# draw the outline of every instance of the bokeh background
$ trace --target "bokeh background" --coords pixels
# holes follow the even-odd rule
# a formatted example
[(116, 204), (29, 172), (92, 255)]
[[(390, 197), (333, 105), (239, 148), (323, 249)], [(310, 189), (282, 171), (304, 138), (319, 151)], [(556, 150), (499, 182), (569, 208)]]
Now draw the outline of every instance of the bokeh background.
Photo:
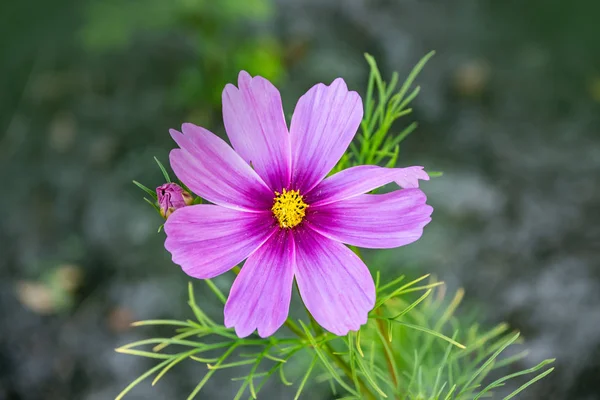
[[(421, 241), (402, 249), (369, 253), (369, 259), (389, 274), (433, 272), (452, 288), (465, 287), (468, 299), (462, 308), (490, 326), (504, 320), (523, 332), (533, 353), (523, 366), (557, 356), (556, 371), (519, 398), (585, 400), (600, 399), (600, 28), (598, 0), (320, 0), (25, 0), (0, 3), (0, 400), (110, 399), (152, 363), (113, 352), (114, 347), (151, 334), (151, 330), (130, 330), (129, 322), (143, 318), (186, 317), (186, 277), (170, 260), (155, 229), (162, 222), (131, 183), (134, 178), (154, 188), (163, 182), (152, 156), (165, 161), (172, 144), (167, 130), (189, 120), (223, 134), (219, 97), (225, 82), (234, 82), (240, 68), (272, 79), (282, 90), (285, 108), (291, 113), (297, 98), (313, 84), (343, 76), (352, 88), (364, 93), (368, 71), (363, 52), (375, 55), (385, 76), (396, 70), (403, 77), (428, 50), (438, 50), (417, 81), (423, 89), (414, 104), (415, 114), (400, 123), (418, 120), (421, 127), (404, 142), (399, 163), (444, 171), (444, 176), (422, 185), (437, 210)], [(178, 367), (154, 388), (142, 383), (128, 399), (184, 399), (205, 371), (200, 364)], [(201, 398), (226, 399), (238, 389), (227, 376), (216, 377)], [(197, 285), (200, 304), (219, 316), (219, 305)], [(273, 382), (263, 394), (268, 399), (288, 398), (290, 392)], [(329, 399), (327, 385), (313, 385), (309, 398)], [(227, 289), (229, 276), (216, 282)]]

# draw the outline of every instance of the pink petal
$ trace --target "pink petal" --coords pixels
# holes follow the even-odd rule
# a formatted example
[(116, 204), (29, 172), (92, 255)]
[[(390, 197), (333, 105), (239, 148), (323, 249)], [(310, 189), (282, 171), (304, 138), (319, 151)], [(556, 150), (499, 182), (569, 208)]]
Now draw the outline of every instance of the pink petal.
[(292, 148), (292, 187), (305, 193), (311, 189), (329, 173), (344, 153), (354, 136), (360, 124), (363, 114), (362, 102), (360, 96), (355, 92), (349, 92), (343, 79), (338, 78), (329, 86), (322, 84), (315, 85), (304, 95), (298, 100), (292, 119), (290, 129)]
[(346, 335), (349, 330), (357, 330), (367, 322), (368, 314), (375, 304), (375, 288), (373, 280), (365, 264), (352, 251), (342, 244), (324, 237), (308, 228), (302, 230), (296, 230), (295, 236), (296, 250), (296, 279), (301, 296), (307, 308), (318, 323), (327, 330), (341, 336)]
[(241, 262), (266, 241), (277, 229), (271, 214), (267, 211), (261, 213), (255, 212), (243, 212), (214, 205), (202, 204), (187, 207), (176, 210), (167, 220), (165, 224), (165, 231), (167, 235), (165, 247), (172, 255), (173, 262), (181, 266), (185, 273), (195, 278), (204, 279), (215, 277), (229, 270)]
[(334, 240), (356, 246), (368, 248), (394, 248), (414, 242), (421, 237), (424, 226), (430, 222), (433, 208), (426, 204), (426, 196), (420, 189), (404, 189), (385, 194), (375, 195), (364, 194), (345, 200), (320, 206), (309, 207), (307, 218), (308, 225), (318, 232)]
[(272, 335), (286, 320), (289, 309), (292, 290), (294, 249), (293, 238), (290, 230), (278, 230), (264, 245), (248, 258), (232, 287), (224, 311), (224, 321), (226, 328), (235, 327), (236, 333), (239, 337), (246, 337), (257, 329), (260, 336), (265, 337)]
[(225, 88), (222, 95), (224, 124), (228, 135), (233, 147), (239, 155), (255, 169), (272, 190), (279, 191), (289, 186), (291, 165), (290, 140), (279, 91), (267, 80), (259, 76), (252, 78), (246, 71), (241, 71), (238, 78), (239, 89), (229, 83)]
[(422, 167), (416, 166), (405, 168), (386, 168), (373, 165), (363, 165), (349, 168), (327, 178), (320, 183), (309, 193), (305, 197), (306, 201), (313, 206), (322, 205), (350, 198), (370, 191), (394, 181), (400, 186), (406, 188), (419, 188), (418, 180), (429, 180), (429, 177)]
[(228, 145), (222, 139), (205, 129), (191, 124), (187, 123), (182, 126), (183, 134), (174, 130), (170, 131), (173, 138), (180, 148), (172, 150), (170, 154), (170, 163), (177, 177), (197, 195), (211, 202), (228, 208), (244, 210), (265, 210), (271, 207), (273, 200), (273, 193), (251, 167)]
[(405, 188), (419, 188), (419, 180), (423, 180), (428, 181), (430, 178), (428, 174), (424, 171), (423, 167), (419, 166), (411, 166), (413, 167), (401, 168), (396, 168), (398, 175), (395, 176), (394, 180), (400, 187)]

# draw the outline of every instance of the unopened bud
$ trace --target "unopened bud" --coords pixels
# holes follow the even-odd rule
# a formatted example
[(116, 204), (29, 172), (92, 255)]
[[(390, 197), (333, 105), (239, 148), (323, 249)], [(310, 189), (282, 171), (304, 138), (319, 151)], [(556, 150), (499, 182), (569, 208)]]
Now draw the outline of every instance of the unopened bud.
[(166, 183), (156, 188), (157, 198), (161, 215), (166, 218), (178, 209), (192, 204), (193, 200), (192, 196), (178, 185), (174, 183)]

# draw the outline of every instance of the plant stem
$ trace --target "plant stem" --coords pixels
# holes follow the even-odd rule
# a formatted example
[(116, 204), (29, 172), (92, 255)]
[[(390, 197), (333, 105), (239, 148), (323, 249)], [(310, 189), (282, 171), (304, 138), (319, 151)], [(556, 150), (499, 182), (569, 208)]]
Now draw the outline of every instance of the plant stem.
[[(393, 363), (393, 350), (386, 341), (386, 335), (385, 322), (381, 319), (376, 319), (377, 328), (381, 335), (381, 339), (384, 350), (385, 357), (388, 371), (394, 383), (394, 387), (398, 390), (398, 379), (396, 375), (396, 370)], [(380, 308), (376, 310), (376, 314), (381, 315), (381, 310)]]
[(304, 332), (295, 324), (291, 318), (287, 318), (284, 324), (287, 327), (300, 338), (305, 338)]

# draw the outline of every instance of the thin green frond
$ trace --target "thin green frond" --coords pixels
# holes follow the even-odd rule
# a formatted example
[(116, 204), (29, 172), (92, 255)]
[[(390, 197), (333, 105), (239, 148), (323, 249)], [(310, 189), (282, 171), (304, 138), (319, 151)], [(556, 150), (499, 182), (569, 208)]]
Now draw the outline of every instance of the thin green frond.
[[(192, 400), (197, 395), (212, 376), (216, 372), (218, 368), (212, 368), (214, 369), (209, 369), (203, 378), (194, 389), (190, 394), (186, 400)], [(218, 360), (214, 367), (217, 367), (225, 362), (228, 357), (234, 352), (238, 345), (234, 344), (218, 359)]]
[(171, 183), (171, 180), (165, 168), (161, 162), (159, 161), (157, 157), (154, 157), (154, 159), (161, 171), (167, 183)]
[(156, 325), (163, 325), (180, 326), (194, 328), (199, 326), (192, 324), (188, 322), (177, 320), (144, 320), (142, 321), (138, 321), (131, 323), (131, 327), (147, 326)]
[(371, 387), (378, 393), (381, 397), (386, 398), (388, 397), (379, 386), (372, 375), (369, 371), (365, 366), (361, 358), (356, 358), (356, 362), (362, 374)]
[(152, 386), (153, 386), (172, 368), (179, 363), (193, 355), (199, 351), (198, 349), (195, 349), (184, 353), (179, 356), (175, 358), (160, 371), (152, 382)]
[(466, 347), (460, 343), (444, 335), (439, 332), (421, 326), (415, 325), (400, 321), (395, 320), (391, 321), (406, 327), (424, 332), (443, 340), (447, 341), (447, 342), (452, 344), (457, 347), (462, 349), (466, 349)]
[(541, 362), (537, 365), (531, 368), (514, 373), (498, 379), (490, 384), (481, 391), (474, 399), (475, 400), (480, 398), (487, 393), (493, 389), (498, 387), (502, 385), (507, 381), (514, 378), (525, 375), (537, 372), (544, 367), (549, 364), (553, 363), (556, 359), (548, 359)]
[(402, 311), (389, 319), (394, 320), (400, 318), (412, 310), (430, 295), (432, 291), (432, 289), (428, 289), (421, 297), (412, 303)]
[[(205, 347), (205, 344), (194, 341), (173, 339), (171, 338), (153, 338), (149, 339), (146, 339), (126, 344), (115, 350), (119, 352), (123, 350), (150, 344), (158, 344), (165, 343), (184, 346), (193, 347)], [(224, 344), (221, 345), (225, 346), (230, 343)]]
[(400, 89), (398, 93), (398, 98), (403, 98), (418, 76), (428, 61), (435, 55), (435, 51), (431, 51), (423, 57), (413, 68), (404, 82)]
[(520, 387), (509, 395), (503, 398), (505, 399), (502, 400), (508, 400), (515, 397), (518, 394), (534, 383), (542, 379), (546, 376), (553, 372), (554, 368), (553, 366), (552, 368), (551, 368), (535, 377)]
[(157, 371), (161, 369), (172, 361), (171, 358), (166, 360), (150, 369), (136, 379), (130, 384), (122, 391), (118, 394), (115, 400), (120, 400), (130, 391), (138, 384), (150, 376)]
[(139, 182), (135, 180), (132, 180), (133, 184), (135, 185), (146, 193), (152, 198), (155, 200), (157, 199), (157, 195), (156, 192), (150, 189), (144, 185)]
[(188, 282), (188, 298), (189, 296), (188, 304), (192, 310), (198, 321), (201, 325), (205, 326), (209, 325), (211, 326), (215, 326), (215, 323), (202, 311), (200, 307), (196, 304), (194, 294), (192, 282)]
[(508, 347), (517, 340), (520, 335), (518, 332), (512, 338), (505, 343), (486, 361), (480, 367), (464, 385), (463, 389), (457, 394), (460, 395), (468, 389), (470, 385), (487, 367), (491, 365), (500, 354)]
[(323, 366), (331, 375), (334, 380), (341, 386), (350, 393), (358, 396), (359, 394), (355, 392), (356, 391), (345, 383), (329, 360), (326, 355), (321, 349), (319, 345), (316, 341), (314, 337), (306, 325), (301, 321), (299, 321), (301, 326), (305, 333), (315, 352), (319, 358)]
[(171, 359), (175, 356), (171, 354), (165, 354), (157, 353), (146, 351), (132, 349), (128, 349), (118, 348), (114, 350), (118, 353), (131, 355), (149, 358), (162, 359)]
[(160, 213), (160, 210), (155, 201), (152, 201), (145, 197), (144, 196), (144, 201), (148, 203), (150, 205), (159, 213)]
[[(392, 287), (397, 285), (405, 279), (405, 277), (404, 275), (400, 275), (400, 276), (386, 284), (380, 287), (378, 285), (377, 289), (377, 292), (378, 294)], [(424, 278), (428, 277), (430, 275), (426, 275)]]
[(222, 303), (225, 304), (226, 302), (226, 298), (225, 296), (219, 288), (209, 279), (205, 279), (205, 281), (209, 287)]
[[(199, 328), (201, 329), (192, 329), (181, 333), (172, 337), (172, 339), (178, 340), (183, 339), (189, 338), (190, 337), (199, 335), (203, 333), (203, 329)], [(169, 346), (169, 343), (161, 343), (161, 344), (154, 346), (152, 350), (155, 352), (158, 352)]]
[(294, 400), (298, 400), (309, 378), (311, 373), (319, 360), (317, 355), (315, 355), (312, 360), (300, 383), (299, 387), (294, 397)]

